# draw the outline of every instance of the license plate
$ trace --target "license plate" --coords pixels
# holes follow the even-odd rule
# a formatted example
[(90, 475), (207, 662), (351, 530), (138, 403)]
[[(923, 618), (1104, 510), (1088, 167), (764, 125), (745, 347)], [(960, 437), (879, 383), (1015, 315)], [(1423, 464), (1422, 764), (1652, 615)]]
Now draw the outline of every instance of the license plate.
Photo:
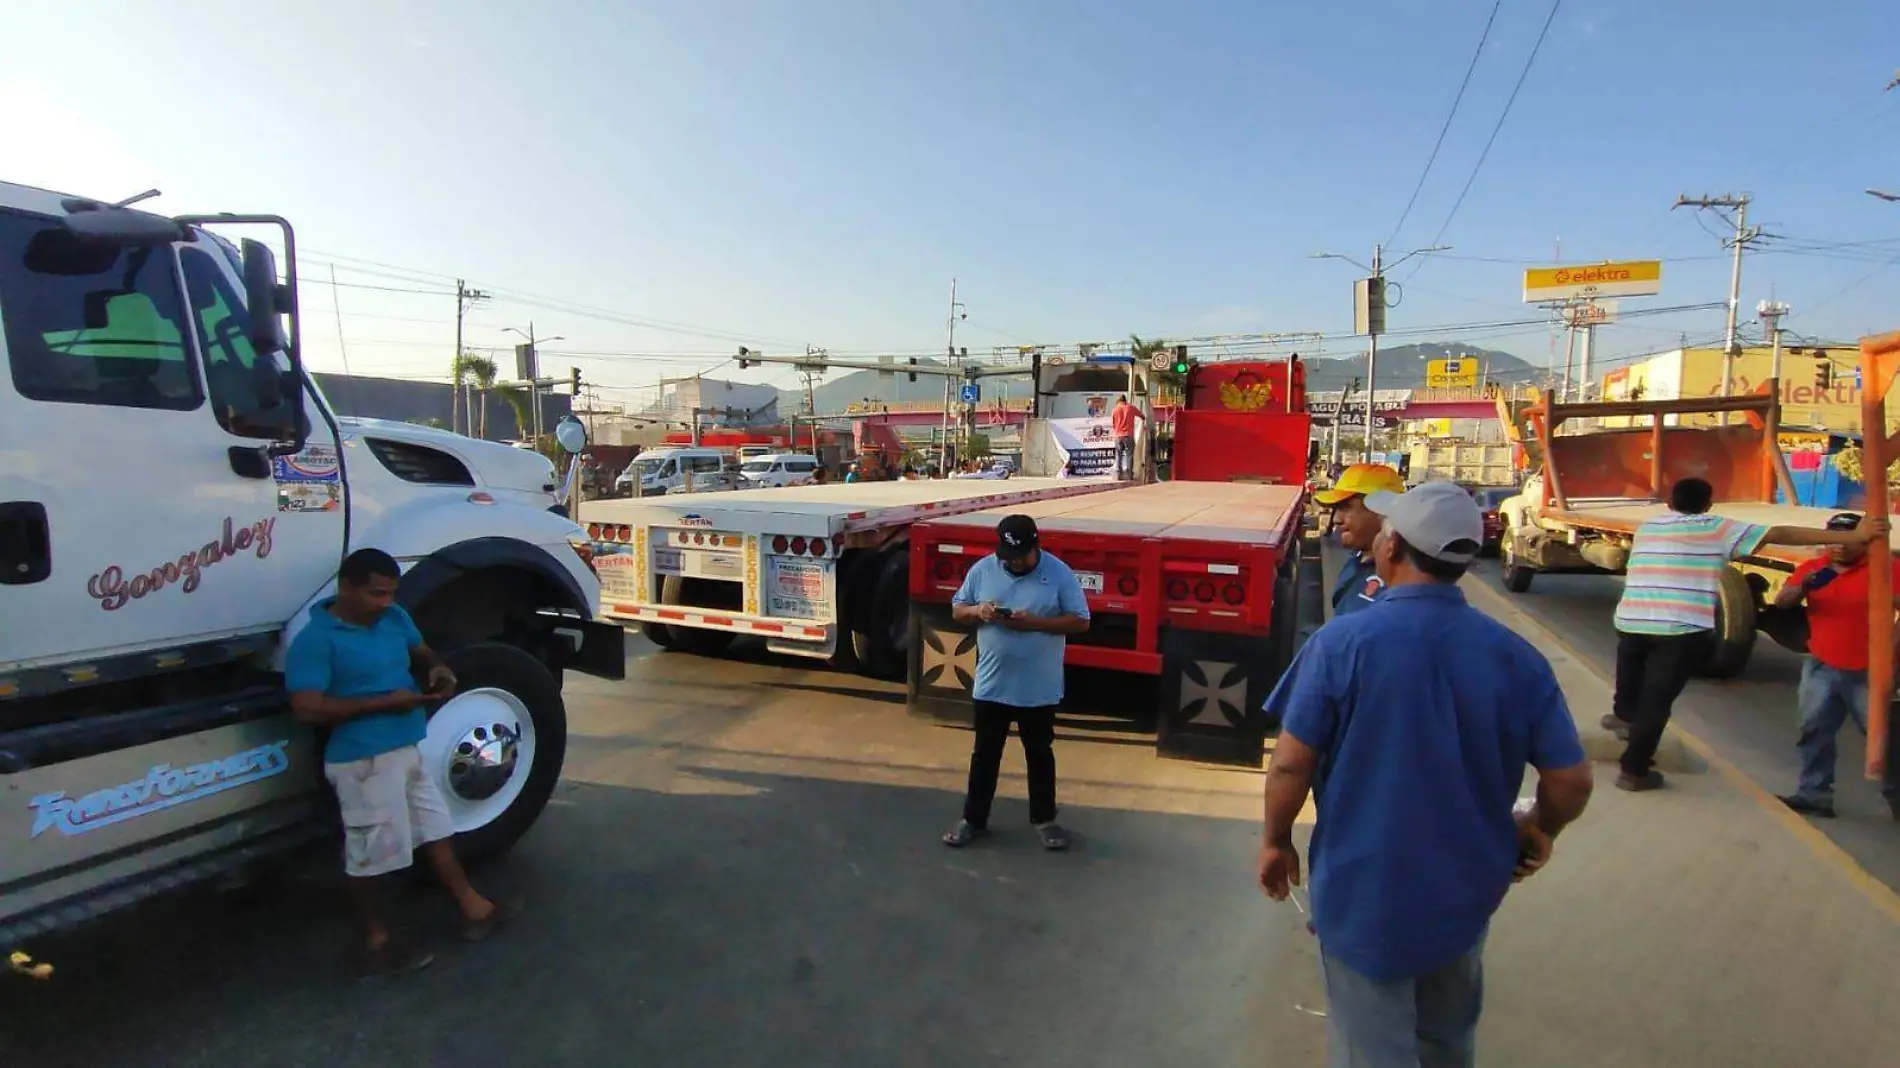
[(1104, 578), (1102, 573), (1094, 572), (1076, 572), (1076, 576), (1084, 592), (1100, 594), (1104, 589)]

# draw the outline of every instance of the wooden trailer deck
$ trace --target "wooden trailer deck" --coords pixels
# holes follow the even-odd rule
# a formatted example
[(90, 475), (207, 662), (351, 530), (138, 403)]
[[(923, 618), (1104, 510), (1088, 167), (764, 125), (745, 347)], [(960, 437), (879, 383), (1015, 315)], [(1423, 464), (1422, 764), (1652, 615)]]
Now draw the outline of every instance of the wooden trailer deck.
[(1070, 498), (1042, 500), (933, 519), (931, 525), (940, 529), (962, 526), (991, 529), (1008, 514), (1026, 514), (1035, 519), (1042, 533), (1053, 533), (1220, 542), (1241, 546), (1279, 549), (1298, 532), (1297, 515), (1305, 494), (1301, 487), (1250, 483), (1165, 482)]

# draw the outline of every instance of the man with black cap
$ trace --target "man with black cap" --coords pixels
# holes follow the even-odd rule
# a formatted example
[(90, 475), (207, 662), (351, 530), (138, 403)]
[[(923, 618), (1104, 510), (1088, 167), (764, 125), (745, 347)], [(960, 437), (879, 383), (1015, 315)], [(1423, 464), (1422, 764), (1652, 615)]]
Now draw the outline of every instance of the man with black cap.
[[(1292, 830), (1311, 791), (1318, 805), (1310, 842), (1313, 933), (1317, 934), (1328, 1001), (1329, 1063), (1337, 1065), (1469, 1065), (1475, 1062), (1475, 1035), (1482, 1007), (1482, 954), (1490, 920), (1512, 884), (1543, 867), (1558, 832), (1583, 812), (1594, 780), (1565, 700), (1547, 660), (1523, 638), (1468, 605), (1457, 584), (1482, 547), (1483, 521), (1469, 493), (1452, 483), (1430, 482), (1406, 492), (1371, 491), (1363, 503), (1385, 521), (1371, 552), (1387, 588), (1375, 603), (1329, 622), (1308, 640), (1267, 701), (1267, 713), (1282, 723), (1267, 776), (1259, 880), (1268, 897), (1283, 901), (1302, 878)], [(1523, 815), (1513, 814), (1527, 766), (1538, 769), (1535, 805)], [(1484, 656), (1446, 656), (1445, 649), (1482, 649)]]
[[(1774, 600), (1776, 608), (1791, 609), (1805, 601), (1810, 633), (1797, 695), (1801, 720), (1797, 746), (1802, 764), (1796, 791), (1780, 799), (1796, 812), (1823, 818), (1835, 817), (1834, 792), (1838, 733), (1850, 718), (1865, 732), (1868, 700), (1868, 666), (1870, 650), (1867, 549), (1865, 544), (1836, 545), (1796, 568)], [(1895, 819), (1900, 819), (1900, 749), (1891, 733), (1882, 792)], [(1825, 527), (1831, 531), (1856, 531), (1864, 522), (1860, 515), (1848, 511), (1831, 516)], [(1900, 612), (1900, 557), (1893, 560), (1895, 609)]]
[(974, 740), (963, 819), (941, 839), (949, 847), (963, 847), (986, 835), (1002, 757), (1012, 721), (1017, 727), (1025, 755), (1031, 819), (1046, 850), (1067, 849), (1068, 835), (1056, 822), (1056, 773), (1053, 746), (1054, 714), (1063, 697), (1066, 636), (1087, 631), (1090, 611), (1076, 574), (1058, 559), (1040, 549), (1038, 529), (1031, 517), (1016, 513), (998, 523), (996, 552), (973, 565), (951, 603), (955, 622), (977, 626), (978, 664), (972, 693), (975, 705)]

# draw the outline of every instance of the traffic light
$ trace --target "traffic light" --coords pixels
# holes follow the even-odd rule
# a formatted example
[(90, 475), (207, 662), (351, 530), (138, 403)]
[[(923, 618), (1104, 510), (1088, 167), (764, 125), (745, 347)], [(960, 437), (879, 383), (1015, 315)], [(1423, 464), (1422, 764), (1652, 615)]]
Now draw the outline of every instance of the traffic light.
[(1814, 378), (1814, 384), (1817, 389), (1826, 390), (1832, 388), (1832, 364), (1830, 359), (1823, 353), (1815, 365)]
[(1171, 368), (1174, 374), (1184, 375), (1192, 368), (1187, 353), (1187, 347), (1183, 345), (1175, 345), (1173, 351), (1173, 360)]
[(748, 347), (742, 346), (738, 350), (737, 362), (739, 369), (744, 370), (749, 368), (753, 363), (748, 358), (752, 353)]
[[(913, 383), (917, 381), (917, 376), (916, 371), (912, 370), (907, 373), (907, 380)], [(909, 367), (915, 368), (918, 364), (918, 358), (913, 356), (908, 358)]]
[(582, 390), (581, 370), (577, 367), (571, 367), (571, 389), (573, 397), (580, 397)]

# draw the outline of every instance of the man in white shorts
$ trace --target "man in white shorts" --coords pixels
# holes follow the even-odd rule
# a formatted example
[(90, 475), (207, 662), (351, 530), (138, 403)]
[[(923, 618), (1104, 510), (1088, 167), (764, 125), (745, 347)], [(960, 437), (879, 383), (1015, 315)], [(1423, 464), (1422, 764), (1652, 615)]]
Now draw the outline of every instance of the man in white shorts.
[[(287, 650), (285, 674), (293, 711), (301, 722), (331, 729), (324, 753), (326, 775), (336, 790), (345, 832), (344, 861), (346, 884), (363, 936), (359, 974), (364, 977), (419, 970), (434, 959), (418, 947), (394, 944), (377, 905), (377, 877), (410, 867), (418, 849), (455, 900), (462, 915), (462, 937), (477, 942), (520, 911), (520, 901), (494, 902), (474, 890), (452, 849), (454, 830), (445, 799), (425, 772), (418, 745), (427, 731), (424, 705), (444, 701), (454, 693), (455, 676), (425, 644), (411, 617), (393, 601), (401, 571), (394, 559), (382, 550), (360, 549), (346, 558), (338, 574), (338, 595), (313, 607), (307, 625)], [(428, 693), (416, 692), (413, 672), (426, 669)]]

